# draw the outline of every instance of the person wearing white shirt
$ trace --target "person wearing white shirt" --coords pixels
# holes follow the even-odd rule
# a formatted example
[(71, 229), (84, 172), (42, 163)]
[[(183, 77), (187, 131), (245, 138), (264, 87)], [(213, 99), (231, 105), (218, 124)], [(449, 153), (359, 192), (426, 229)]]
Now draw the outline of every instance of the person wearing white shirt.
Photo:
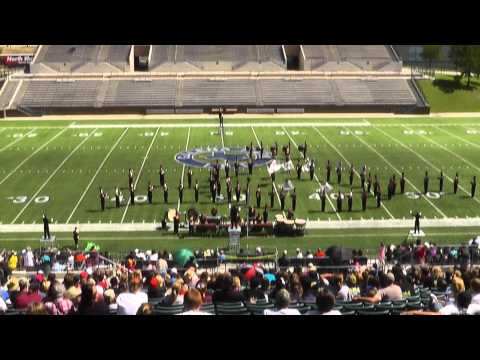
[[(439, 310), (440, 315), (457, 315), (466, 314), (468, 310), (472, 300), (472, 296), (469, 292), (463, 291), (456, 296), (455, 303), (447, 305)], [(470, 310), (473, 311), (473, 309)]]
[(118, 306), (118, 315), (136, 315), (138, 310), (143, 303), (148, 303), (148, 295), (140, 290), (141, 286), (142, 280), (141, 274), (135, 274), (130, 284), (130, 291), (122, 293), (118, 296), (116, 301)]
[(474, 304), (480, 305), (480, 278), (473, 278), (471, 282), (471, 288), (473, 293), (472, 295), (472, 299), (471, 303)]
[(7, 306), (5, 302), (1, 296), (0, 299), (0, 313), (5, 313), (7, 310)]
[(27, 247), (27, 250), (24, 257), (24, 266), (28, 269), (32, 269), (34, 266), (34, 255), (30, 247)]
[(290, 304), (290, 296), (289, 292), (285, 289), (282, 289), (277, 292), (275, 299), (276, 299), (276, 305), (278, 310), (270, 310), (268, 309), (264, 310), (264, 315), (301, 315), (299, 311), (296, 309), (290, 309), (288, 308)]
[(295, 256), (299, 259), (302, 259), (303, 257), (303, 255), (300, 249), (298, 247), (296, 250), (297, 255)]

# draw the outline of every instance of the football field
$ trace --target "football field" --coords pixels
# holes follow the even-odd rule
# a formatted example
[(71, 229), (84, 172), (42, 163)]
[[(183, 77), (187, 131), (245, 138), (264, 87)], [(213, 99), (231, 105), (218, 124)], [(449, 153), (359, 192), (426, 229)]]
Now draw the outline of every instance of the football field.
[[(383, 220), (387, 228), (389, 220), (410, 219), (409, 211), (420, 211), (426, 219), (474, 219), (480, 217), (480, 198), (470, 198), (472, 177), (480, 174), (480, 122), (474, 118), (440, 118), (292, 119), (231, 119), (226, 118), (224, 136), (219, 135), (216, 119), (127, 120), (37, 121), (0, 121), (0, 223), (5, 224), (40, 224), (43, 212), (57, 224), (112, 224), (112, 232), (118, 224), (158, 224), (169, 209), (179, 209), (182, 213), (193, 207), (206, 215), (215, 206), (220, 214), (229, 215), (226, 201), (213, 204), (210, 198), (208, 164), (219, 159), (222, 164), (225, 157), (244, 156), (246, 146), (263, 144), (267, 159), (271, 147), (276, 142), (280, 150), (278, 161), (283, 162), (282, 147), (291, 143), (293, 165), (303, 159), (297, 145), (308, 143), (307, 158), (316, 160), (316, 177), (310, 181), (308, 172), (303, 172), (301, 180), (297, 180), (296, 172), (280, 170), (276, 177), (275, 205), (270, 211), (270, 218), (281, 212), (277, 193), (286, 180), (291, 180), (296, 189), (297, 197), (296, 217), (307, 220), (307, 224), (349, 221), (355, 228), (354, 221)], [(378, 175), (384, 197), (382, 207), (378, 208), (371, 193), (366, 212), (361, 210), (360, 168), (365, 163), (373, 176)], [(260, 185), (263, 206), (270, 203), (271, 180), (264, 162), (254, 168), (250, 186), (250, 205), (256, 205), (255, 192)], [(349, 164), (355, 167), (353, 211), (348, 213), (345, 200), (341, 214), (336, 212), (335, 192), (349, 192)], [(321, 212), (318, 190), (325, 181), (325, 164), (328, 159), (332, 164), (331, 184), (334, 190), (329, 196), (325, 212)], [(168, 202), (164, 203), (163, 190), (155, 188), (152, 205), (146, 200), (148, 182), (159, 186), (159, 165), (166, 167), (166, 180), (169, 190)], [(386, 189), (389, 178), (395, 175), (398, 184), (402, 171), (406, 176), (406, 193), (394, 196), (392, 200), (386, 200)], [(188, 189), (186, 171), (192, 165), (193, 183), (198, 180), (200, 188), (200, 201), (195, 205), (193, 187)], [(135, 205), (129, 204), (128, 168), (134, 169)], [(238, 179), (244, 194), (248, 175), (247, 164), (243, 162)], [(114, 190), (117, 185), (125, 195), (122, 207), (115, 209)], [(101, 212), (99, 194), (100, 186), (110, 195), (106, 210)], [(335, 167), (340, 159), (343, 165), (342, 184), (337, 183)], [(185, 187), (183, 204), (179, 204), (177, 187), (183, 179)], [(425, 171), (429, 174), (429, 193), (422, 194)], [(453, 195), (453, 179), (458, 171), (460, 182), (458, 193)], [(439, 174), (442, 169), (445, 176), (444, 192), (439, 192)], [(225, 175), (222, 170), (222, 194), (226, 197)], [(291, 196), (286, 196), (286, 210), (291, 206)], [(238, 182), (231, 166), (233, 187)], [(176, 159), (195, 159), (197, 162), (180, 162)]]

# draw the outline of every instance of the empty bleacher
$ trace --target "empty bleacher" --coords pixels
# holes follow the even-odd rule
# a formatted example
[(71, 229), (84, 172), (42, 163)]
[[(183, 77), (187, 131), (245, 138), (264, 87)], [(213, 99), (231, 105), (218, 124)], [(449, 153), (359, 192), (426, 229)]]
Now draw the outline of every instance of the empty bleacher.
[(256, 104), (255, 81), (251, 80), (236, 80), (238, 79), (215, 81), (217, 80), (199, 79), (183, 80), (183, 91), (182, 95), (183, 101), (183, 106), (229, 106), (242, 105), (244, 106)]
[(150, 81), (118, 80), (111, 80), (103, 103), (103, 107), (122, 107), (126, 106), (143, 107), (154, 107), (158, 106), (173, 107), (175, 104), (176, 84), (176, 80), (154, 80)]
[(64, 107), (69, 107), (73, 108), (82, 107), (93, 108), (96, 102), (98, 91), (103, 81), (97, 80), (69, 81), (53, 81), (36, 81), (24, 82), (25, 90), (22, 98), (17, 100), (19, 106), (31, 108)]
[(365, 81), (375, 104), (384, 104), (388, 105), (395, 104), (401, 104), (408, 105), (415, 104), (417, 101), (414, 94), (412, 93), (411, 89), (406, 80), (388, 79), (380, 80), (365, 80)]
[(425, 110), (425, 103), (406, 79), (390, 78), (339, 78), (335, 79), (291, 78), (277, 78), (209, 79), (201, 78), (179, 79), (175, 78), (155, 79), (59, 80), (24, 80), (18, 92), (16, 92), (17, 81), (9, 80), (0, 96), (0, 105), (7, 107), (16, 91), (15, 101), (11, 105), (12, 110), (19, 108), (35, 110), (62, 109), (66, 110), (71, 109), (99, 110), (116, 112), (126, 109), (143, 112), (154, 109), (163, 111), (167, 109), (177, 112), (207, 112), (219, 106), (235, 108), (240, 112), (256, 112), (256, 109), (270, 109), (277, 112), (284, 109), (298, 109), (302, 112), (335, 111), (351, 110), (360, 111), (413, 111), (418, 108)]
[(267, 79), (260, 80), (262, 88), (263, 100), (262, 102), (266, 105), (330, 105), (335, 104), (336, 101), (333, 94), (330, 82), (329, 80), (315, 80), (311, 79), (305, 80)]

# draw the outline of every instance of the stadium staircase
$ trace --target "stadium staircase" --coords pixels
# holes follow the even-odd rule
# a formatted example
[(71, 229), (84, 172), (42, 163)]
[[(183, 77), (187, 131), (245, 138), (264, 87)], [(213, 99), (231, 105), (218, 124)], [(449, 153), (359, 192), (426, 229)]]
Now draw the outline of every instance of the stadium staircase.
[(183, 85), (184, 83), (181, 77), (177, 77), (176, 85), (175, 102), (175, 107), (178, 108), (183, 106)]
[(345, 103), (343, 98), (338, 87), (338, 85), (336, 81), (330, 81), (331, 85), (331, 87), (334, 97), (335, 100), (336, 98), (337, 103), (339, 106), (343, 106)]
[[(103, 107), (107, 92), (108, 91), (111, 84), (108, 80), (104, 78), (101, 84), (98, 89), (97, 94), (96, 101), (94, 105), (95, 108), (99, 108)], [(118, 82), (116, 84), (118, 87)]]
[(263, 98), (263, 89), (262, 84), (260, 79), (256, 79), (255, 85), (256, 101), (256, 105), (258, 106), (262, 106), (264, 105)]

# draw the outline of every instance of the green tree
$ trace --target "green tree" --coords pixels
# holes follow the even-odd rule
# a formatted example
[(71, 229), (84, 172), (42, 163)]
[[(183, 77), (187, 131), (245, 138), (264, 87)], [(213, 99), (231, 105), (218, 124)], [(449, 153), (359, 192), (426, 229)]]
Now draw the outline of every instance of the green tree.
[(450, 57), (457, 68), (461, 72), (460, 78), (467, 76), (467, 87), (470, 87), (470, 80), (472, 73), (479, 73), (480, 69), (480, 46), (474, 45), (452, 45), (450, 53)]
[(423, 48), (422, 56), (423, 60), (424, 60), (428, 62), (429, 69), (431, 72), (432, 68), (432, 63), (440, 58), (441, 50), (442, 46), (440, 45), (424, 45)]

